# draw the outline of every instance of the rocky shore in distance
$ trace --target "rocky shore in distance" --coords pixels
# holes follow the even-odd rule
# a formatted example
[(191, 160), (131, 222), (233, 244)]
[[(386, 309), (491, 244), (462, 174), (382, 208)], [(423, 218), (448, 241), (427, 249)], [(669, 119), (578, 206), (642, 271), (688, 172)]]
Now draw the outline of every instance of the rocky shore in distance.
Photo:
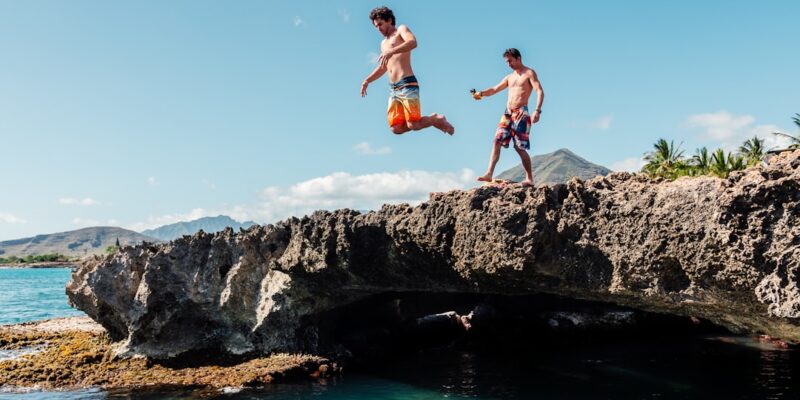
[(187, 386), (215, 389), (226, 387), (257, 387), (267, 383), (289, 378), (323, 379), (339, 368), (325, 358), (308, 355), (276, 354), (266, 357), (255, 358), (240, 363), (214, 364), (176, 368), (151, 362), (144, 358), (138, 357), (123, 359), (114, 357), (113, 346), (103, 328), (88, 317), (70, 317), (13, 325), (0, 326), (0, 386), (5, 390), (36, 387), (41, 390), (57, 390), (97, 387), (106, 389), (134, 387)]
[(65, 262), (45, 262), (23, 263), (12, 263), (0, 264), (0, 268), (74, 268), (78, 266), (79, 261), (67, 261)]

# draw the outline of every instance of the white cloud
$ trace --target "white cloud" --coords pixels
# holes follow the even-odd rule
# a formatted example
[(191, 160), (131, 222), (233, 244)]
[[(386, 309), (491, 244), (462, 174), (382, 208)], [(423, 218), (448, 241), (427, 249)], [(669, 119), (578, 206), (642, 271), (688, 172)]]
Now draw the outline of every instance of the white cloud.
[(612, 163), (610, 167), (611, 171), (626, 172), (637, 172), (641, 170), (641, 167), (645, 165), (646, 163), (643, 158), (639, 157), (632, 157)]
[(189, 221), (208, 216), (227, 215), (239, 221), (255, 220), (264, 223), (273, 223), (288, 217), (306, 215), (320, 209), (333, 210), (343, 208), (362, 210), (378, 209), (383, 204), (409, 203), (415, 205), (427, 200), (430, 192), (439, 192), (466, 188), (474, 185), (475, 174), (472, 170), (464, 169), (459, 172), (405, 171), (356, 175), (340, 172), (308, 180), (286, 187), (268, 187), (261, 190), (254, 204), (242, 205), (215, 210), (197, 208), (186, 214), (173, 214), (156, 217), (150, 216), (147, 220), (124, 226), (135, 231), (141, 231), (181, 221)]
[(754, 116), (746, 115), (737, 116), (723, 110), (715, 113), (698, 114), (688, 117), (687, 126), (702, 129), (701, 138), (720, 141), (720, 147), (727, 151), (735, 151), (744, 141), (756, 136), (764, 140), (765, 149), (784, 148), (790, 144), (790, 140), (773, 134), (773, 132), (786, 132), (788, 131), (772, 124), (756, 125)]
[(474, 184), (475, 173), (467, 168), (459, 172), (401, 171), (394, 173), (379, 173), (360, 175), (353, 175), (343, 172), (339, 172), (298, 183), (287, 188), (277, 187), (267, 187), (260, 192), (260, 202), (252, 207), (243, 207), (237, 210), (242, 219), (251, 219), (268, 222), (273, 222), (293, 215), (297, 216), (307, 214), (319, 209), (331, 209), (348, 208), (360, 210), (377, 209), (383, 204), (409, 203), (414, 205), (427, 200), (430, 192), (439, 192), (457, 189), (463, 189)]
[(602, 130), (604, 131), (609, 129), (611, 125), (613, 117), (612, 115), (606, 115), (597, 120), (590, 124), (593, 129), (596, 129)]
[(59, 204), (70, 205), (79, 205), (86, 206), (99, 205), (100, 203), (95, 200), (91, 198), (85, 198), (81, 199), (73, 198), (62, 198), (58, 199)]
[(27, 221), (12, 214), (6, 213), (0, 213), (0, 223), (17, 224), (25, 224), (28, 222)]
[(97, 220), (91, 219), (85, 219), (79, 218), (75, 217), (77, 218), (73, 218), (72, 223), (74, 225), (82, 227), (97, 226), (100, 224)]
[(350, 15), (351, 16), (347, 9), (339, 9), (338, 13), (344, 23), (348, 23), (350, 19)]
[(306, 22), (299, 16), (295, 16), (293, 19), (293, 23), (295, 27), (303, 27), (307, 26)]
[(687, 120), (687, 124), (691, 127), (704, 129), (704, 136), (713, 139), (726, 141), (738, 136), (742, 130), (754, 122), (755, 118), (749, 115), (735, 116), (724, 110), (715, 113), (711, 113), (692, 115)]
[(370, 52), (366, 54), (367, 63), (374, 66), (377, 66), (380, 55), (379, 53), (372, 52)]
[(391, 148), (387, 146), (381, 147), (376, 149), (372, 148), (368, 142), (361, 142), (353, 147), (353, 149), (357, 154), (364, 155), (384, 155), (389, 154), (392, 152)]
[(107, 221), (107, 225), (110, 226), (115, 226), (119, 225), (120, 222), (118, 220), (114, 219), (110, 219)]
[(158, 186), (159, 184), (158, 180), (157, 179), (155, 176), (151, 176), (149, 177), (148, 177), (147, 181), (150, 186)]

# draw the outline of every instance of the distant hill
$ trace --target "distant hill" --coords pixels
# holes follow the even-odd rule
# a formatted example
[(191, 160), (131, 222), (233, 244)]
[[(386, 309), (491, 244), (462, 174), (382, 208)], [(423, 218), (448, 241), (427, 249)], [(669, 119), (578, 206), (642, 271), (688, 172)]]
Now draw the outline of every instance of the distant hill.
[(228, 227), (238, 230), (240, 228), (248, 228), (256, 224), (254, 221), (248, 221), (241, 223), (227, 216), (221, 215), (216, 217), (206, 217), (191, 221), (174, 223), (174, 224), (165, 225), (155, 229), (142, 231), (143, 235), (154, 237), (165, 241), (169, 241), (187, 235), (192, 235), (202, 229), (204, 232), (213, 233), (221, 231)]
[[(538, 185), (544, 184), (565, 183), (569, 181), (572, 177), (577, 177), (583, 180), (589, 179), (599, 175), (604, 176), (608, 174), (612, 171), (605, 167), (590, 162), (579, 156), (567, 149), (559, 149), (552, 153), (532, 156), (532, 170), (535, 182)], [(525, 179), (525, 173), (522, 164), (505, 171), (495, 177), (499, 179), (506, 179), (514, 181), (521, 181)], [(509, 154), (508, 157), (516, 157), (516, 154)]]
[(114, 246), (118, 238), (121, 245), (135, 245), (144, 241), (153, 242), (159, 242), (156, 238), (146, 236), (136, 232), (117, 227), (90, 227), (72, 231), (39, 235), (32, 237), (0, 242), (0, 257), (6, 258), (12, 256), (23, 257), (29, 255), (40, 255), (57, 253), (72, 257), (82, 257), (87, 255), (103, 253), (108, 246)]

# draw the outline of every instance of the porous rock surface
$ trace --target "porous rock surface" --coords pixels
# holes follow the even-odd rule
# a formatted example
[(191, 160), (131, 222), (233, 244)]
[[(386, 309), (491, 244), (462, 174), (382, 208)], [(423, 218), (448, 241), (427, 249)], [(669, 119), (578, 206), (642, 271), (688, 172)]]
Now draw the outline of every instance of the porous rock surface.
[(431, 194), (430, 200), (415, 207), (388, 204), (379, 211), (362, 214), (351, 210), (324, 212), (235, 233), (231, 229), (215, 234), (200, 233), (163, 244), (126, 247), (115, 254), (91, 259), (74, 271), (66, 289), (71, 303), (105, 327), (112, 339), (119, 341), (119, 353), (165, 359), (181, 355), (217, 352), (228, 355), (263, 354), (281, 351), (324, 352), (330, 341), (319, 323), (324, 313), (368, 296), (388, 292), (458, 292), (512, 295), (542, 293), (613, 303), (644, 310), (704, 318), (738, 332), (765, 333), (795, 342), (800, 340), (800, 151), (774, 156), (769, 163), (720, 179), (712, 177), (682, 178), (672, 182), (624, 173), (537, 189), (488, 187)]

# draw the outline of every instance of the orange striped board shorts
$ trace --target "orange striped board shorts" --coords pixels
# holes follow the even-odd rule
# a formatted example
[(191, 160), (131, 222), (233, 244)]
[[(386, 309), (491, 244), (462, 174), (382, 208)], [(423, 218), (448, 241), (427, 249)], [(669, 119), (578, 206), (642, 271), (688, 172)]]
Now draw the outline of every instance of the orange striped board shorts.
[(393, 126), (421, 120), (421, 113), (419, 93), (419, 85), (416, 78), (412, 75), (404, 78), (397, 82), (390, 84), (391, 88), (387, 111), (388, 123)]

